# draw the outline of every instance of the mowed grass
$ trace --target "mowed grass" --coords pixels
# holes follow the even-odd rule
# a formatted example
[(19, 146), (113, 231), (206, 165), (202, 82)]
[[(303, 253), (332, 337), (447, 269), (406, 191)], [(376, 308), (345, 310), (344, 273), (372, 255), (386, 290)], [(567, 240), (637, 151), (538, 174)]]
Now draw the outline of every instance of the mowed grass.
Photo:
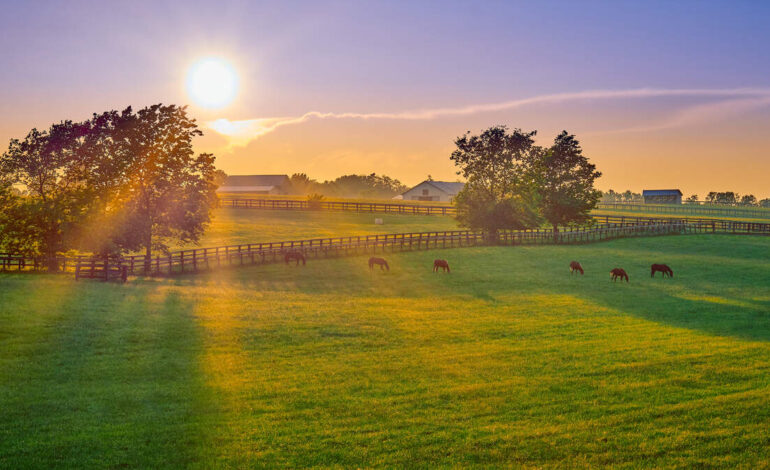
[[(770, 238), (713, 235), (646, 238), (578, 246), (472, 248), (387, 254), (391, 272), (368, 271), (365, 257), (309, 261), (306, 267), (267, 265), (172, 279), (135, 279), (124, 285), (79, 282), (58, 275), (3, 275), (0, 284), (0, 467), (151, 468), (518, 466), (545, 467), (764, 467), (770, 457), (770, 282)], [(649, 278), (651, 262), (668, 262), (676, 273), (673, 279)], [(618, 265), (629, 271), (631, 283), (611, 283), (608, 271)], [(447, 258), (453, 273), (431, 273), (433, 258)], [(573, 259), (584, 264), (586, 276), (570, 276), (567, 265)]]
[[(459, 229), (455, 218), (443, 216), (423, 216), (375, 213), (336, 212), (332, 211), (295, 211), (221, 208), (215, 210), (212, 222), (198, 246), (204, 247), (251, 243), (374, 234), (454, 230)], [(375, 218), (383, 218), (383, 225), (375, 225)]]

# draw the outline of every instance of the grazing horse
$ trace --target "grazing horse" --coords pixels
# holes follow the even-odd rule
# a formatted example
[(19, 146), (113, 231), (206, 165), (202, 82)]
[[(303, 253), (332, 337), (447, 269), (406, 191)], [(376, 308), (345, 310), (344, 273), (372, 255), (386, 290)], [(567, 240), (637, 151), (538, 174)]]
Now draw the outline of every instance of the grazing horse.
[(303, 266), (306, 265), (306, 259), (303, 253), (298, 251), (290, 251), (285, 253), (285, 263), (288, 265), (291, 260), (295, 260), (298, 267), (300, 261), (302, 262)]
[(388, 270), (389, 272), (389, 266), (386, 260), (382, 258), (374, 257), (370, 257), (368, 261), (368, 265), (371, 271), (374, 267), (374, 265), (379, 265), (381, 270)]
[(575, 273), (573, 272), (579, 272), (582, 276), (584, 273), (584, 271), (582, 267), (579, 262), (575, 261), (571, 261), (569, 267), (570, 267), (571, 275)]
[(619, 277), (621, 280), (625, 279), (627, 283), (629, 282), (629, 278), (625, 270), (621, 268), (615, 268), (610, 271), (611, 277), (614, 283)]
[(442, 259), (435, 259), (434, 261), (433, 268), (433, 272), (438, 272), (439, 268), (442, 268), (444, 272), (451, 272), (450, 268), (447, 261)]
[(664, 264), (651, 264), (651, 277), (655, 277), (654, 276), (656, 272), (661, 272), (663, 277), (670, 276), (668, 277), (673, 277), (673, 271), (668, 265)]

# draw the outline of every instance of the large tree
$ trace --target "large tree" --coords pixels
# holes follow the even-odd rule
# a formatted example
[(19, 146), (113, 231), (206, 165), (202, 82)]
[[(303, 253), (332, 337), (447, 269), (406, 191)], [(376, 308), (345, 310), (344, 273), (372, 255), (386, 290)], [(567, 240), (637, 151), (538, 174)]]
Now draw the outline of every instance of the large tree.
[[(210, 211), (216, 204), (216, 172), (213, 155), (207, 154), (193, 155), (192, 138), (201, 134), (194, 120), (188, 117), (184, 107), (155, 105), (134, 113), (130, 107), (121, 112), (111, 111), (100, 114), (83, 123), (62, 122), (43, 132), (33, 129), (24, 140), (12, 140), (0, 162), (0, 248), (28, 255), (45, 255), (51, 270), (57, 269), (56, 255), (73, 248), (100, 254), (117, 253), (144, 249), (148, 259), (154, 249), (165, 250), (172, 239), (184, 242), (198, 241), (210, 217)], [(15, 186), (24, 187), (25, 196), (16, 195)]]
[(198, 241), (210, 219), (211, 211), (217, 204), (215, 181), (217, 177), (214, 156), (210, 154), (194, 154), (192, 147), (192, 138), (202, 134), (194, 120), (187, 115), (186, 108), (173, 105), (165, 106), (159, 104), (138, 110), (121, 143), (122, 150), (128, 161), (122, 165), (122, 173), (128, 180), (121, 188), (115, 200), (115, 220), (119, 222), (122, 229), (117, 243), (125, 249), (143, 249), (148, 261), (154, 250), (167, 251), (170, 241), (175, 240), (185, 243)]
[[(29, 256), (43, 256), (50, 271), (58, 270), (57, 256), (68, 248), (72, 242), (71, 235), (76, 232), (75, 228), (84, 221), (93, 198), (90, 187), (83, 179), (83, 174), (78, 157), (87, 126), (66, 121), (51, 126), (47, 131), (31, 130), (23, 140), (12, 139), (7, 150), (0, 158), (0, 178), (5, 184), (4, 194), (0, 201), (2, 208), (0, 242), (6, 250)], [(24, 197), (14, 193), (11, 185), (21, 185), (25, 191)]]
[(551, 224), (556, 238), (558, 233), (558, 227), (583, 223), (590, 219), (590, 211), (595, 207), (601, 196), (600, 192), (594, 188), (594, 182), (601, 175), (583, 154), (579, 143), (575, 136), (563, 131), (555, 139), (552, 147), (531, 154), (529, 165), (535, 190), (538, 196), (538, 206), (543, 217)]
[(527, 163), (531, 158), (531, 153), (537, 151), (533, 139), (535, 132), (524, 132), (519, 129), (515, 129), (509, 132), (507, 126), (494, 126), (477, 135), (466, 134), (456, 139), (455, 144), (457, 148), (452, 153), (450, 158), (459, 169), (458, 173), (468, 180), (466, 184), (455, 200), (460, 224), (471, 229), (485, 230), (490, 242), (497, 242), (498, 230), (531, 228), (538, 225), (538, 218), (533, 202), (533, 189), (527, 168)]

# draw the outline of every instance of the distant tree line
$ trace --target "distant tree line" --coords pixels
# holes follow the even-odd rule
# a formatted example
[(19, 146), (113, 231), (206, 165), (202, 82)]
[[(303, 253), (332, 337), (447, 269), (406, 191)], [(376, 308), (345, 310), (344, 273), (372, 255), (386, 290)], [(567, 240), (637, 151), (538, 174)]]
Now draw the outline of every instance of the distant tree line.
[(627, 190), (623, 192), (617, 192), (611, 189), (601, 193), (600, 201), (604, 203), (638, 203), (644, 201), (642, 194), (633, 192), (631, 190)]
[(509, 132), (507, 126), (494, 126), (477, 135), (465, 134), (455, 140), (456, 149), (449, 157), (459, 169), (458, 173), (468, 180), (465, 186), (455, 199), (459, 221), (463, 226), (486, 231), (493, 243), (499, 230), (536, 228), (548, 223), (557, 238), (559, 227), (590, 222), (590, 212), (599, 200), (601, 193), (594, 188), (594, 181), (602, 175), (583, 153), (576, 137), (564, 131), (557, 136), (550, 147), (535, 146), (533, 139), (537, 131), (526, 132), (516, 129)]
[(171, 241), (193, 242), (198, 240), (210, 218), (211, 209), (217, 205), (214, 159), (212, 154), (193, 154), (191, 138), (202, 135), (193, 118), (189, 118), (184, 107), (157, 104), (134, 112), (130, 106), (124, 110), (102, 112), (83, 122), (62, 121), (43, 131), (32, 129), (24, 139), (12, 139), (7, 150), (0, 157), (0, 251), (46, 258), (49, 270), (58, 270), (56, 256), (72, 250), (107, 255), (143, 250), (148, 256), (155, 250), (166, 251)]
[[(735, 192), (709, 192), (703, 201), (699, 198), (697, 194), (692, 194), (684, 200), (685, 203), (694, 204), (698, 204), (704, 202), (710, 204), (718, 204), (738, 206), (749, 206), (770, 207), (770, 198), (759, 200), (752, 194), (744, 195), (740, 195)], [(606, 192), (602, 192), (600, 201), (604, 203), (624, 203), (645, 202), (642, 194), (633, 192), (629, 190), (621, 193), (611, 189)]]
[(360, 198), (391, 198), (410, 189), (398, 180), (384, 175), (380, 176), (373, 173), (366, 175), (343, 175), (333, 180), (320, 182), (310, 178), (304, 173), (295, 173), (290, 178), (290, 193), (298, 195), (319, 195), (329, 197)]
[[(704, 201), (711, 204), (721, 204), (739, 206), (753, 206), (770, 207), (770, 198), (759, 201), (757, 199), (754, 195), (750, 194), (741, 196), (736, 192), (729, 191), (727, 192), (712, 192), (714, 191), (708, 193)], [(697, 200), (697, 195), (692, 195), (693, 200)]]

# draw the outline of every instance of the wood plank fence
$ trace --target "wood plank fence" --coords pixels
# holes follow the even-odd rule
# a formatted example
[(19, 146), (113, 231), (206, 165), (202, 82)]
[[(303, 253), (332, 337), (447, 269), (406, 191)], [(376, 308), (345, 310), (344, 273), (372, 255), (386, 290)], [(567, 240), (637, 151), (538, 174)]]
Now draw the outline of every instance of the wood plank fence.
[[(486, 245), (492, 244), (513, 245), (578, 244), (619, 238), (676, 234), (720, 233), (733, 234), (770, 235), (770, 224), (706, 219), (671, 219), (600, 216), (594, 226), (566, 229), (555, 235), (552, 230), (524, 230), (499, 232), (495, 241), (483, 232), (465, 230), (387, 234), (284, 241), (200, 248), (176, 251), (164, 256), (155, 256), (147, 258), (143, 255), (126, 256), (117, 262), (126, 267), (129, 274), (138, 275), (164, 276), (198, 272), (217, 268), (283, 262), (283, 255), (289, 251), (299, 251), (309, 258), (321, 258), (404, 251)], [(94, 258), (90, 256), (61, 257), (60, 264), (63, 271), (73, 271), (77, 265), (91, 263)], [(15, 264), (8, 265), (19, 269), (31, 269), (43, 267), (45, 263), (28, 259), (23, 268)], [(5, 256), (0, 252), (0, 260)]]
[(450, 205), (442, 206), (421, 205), (413, 204), (357, 202), (292, 200), (282, 199), (256, 199), (220, 198), (220, 207), (277, 210), (296, 210), (305, 211), (309, 210), (330, 211), (340, 211), (374, 213), (384, 213), (418, 215), (456, 215), (456, 208)]
[(622, 203), (597, 203), (596, 209), (605, 210), (636, 212), (652, 214), (654, 213), (699, 216), (717, 216), (739, 218), (755, 218), (770, 219), (770, 208), (752, 207), (734, 207), (722, 205), (666, 204)]

